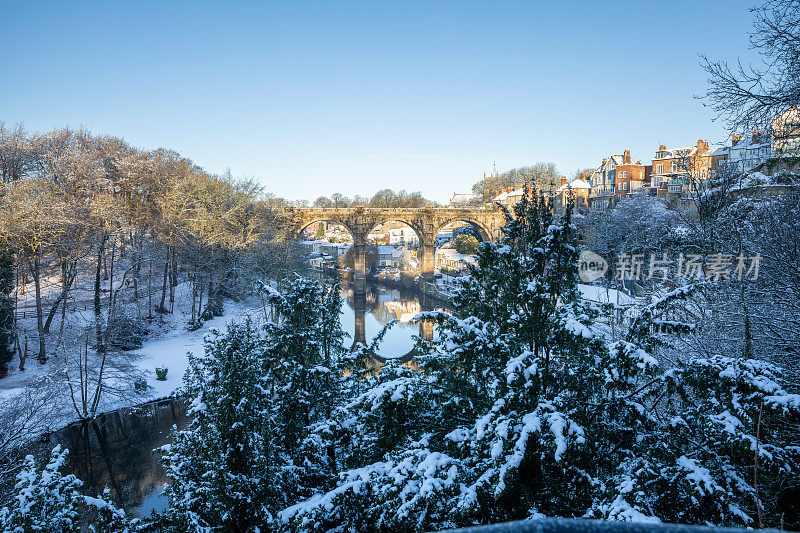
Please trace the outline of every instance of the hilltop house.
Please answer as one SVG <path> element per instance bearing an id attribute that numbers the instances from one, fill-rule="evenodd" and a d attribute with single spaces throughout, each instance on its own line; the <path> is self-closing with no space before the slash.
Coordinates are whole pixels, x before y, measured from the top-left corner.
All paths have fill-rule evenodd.
<path id="1" fill-rule="evenodd" d="M 520 202 L 524 194 L 524 187 L 520 185 L 516 187 L 507 188 L 498 192 L 498 193 L 492 200 L 493 203 L 498 203 L 513 211 L 515 205 Z"/>
<path id="2" fill-rule="evenodd" d="M 557 213 L 563 211 L 571 195 L 574 202 L 575 207 L 588 207 L 591 188 L 591 185 L 581 178 L 578 178 L 567 184 L 567 177 L 562 177 L 561 181 L 561 185 L 556 191 L 554 202 L 554 207 Z"/>
<path id="3" fill-rule="evenodd" d="M 651 167 L 644 165 L 639 161 L 633 163 L 631 159 L 630 150 L 626 149 L 623 154 L 623 162 L 615 167 L 615 194 L 618 198 L 641 188 L 650 175 L 649 171 Z"/>
<path id="4" fill-rule="evenodd" d="M 606 209 L 610 206 L 615 195 L 616 167 L 624 162 L 623 155 L 615 154 L 611 154 L 608 158 L 604 158 L 600 166 L 593 171 L 590 177 L 590 206 L 594 208 Z"/>
<path id="5" fill-rule="evenodd" d="M 656 190 L 658 195 L 673 198 L 683 198 L 692 190 L 711 176 L 714 166 L 720 159 L 726 157 L 724 151 L 710 150 L 708 142 L 700 139 L 695 146 L 668 149 L 664 145 L 660 146 L 652 161 L 652 171 L 650 183 L 650 187 Z"/>
<path id="6" fill-rule="evenodd" d="M 800 108 L 796 107 L 788 110 L 777 117 L 771 122 L 772 134 L 772 152 L 779 157 L 800 157 Z"/>
<path id="7" fill-rule="evenodd" d="M 768 136 L 760 134 L 754 131 L 751 135 L 743 138 L 741 135 L 733 135 L 731 145 L 728 149 L 728 157 L 725 163 L 728 169 L 740 172 L 747 172 L 769 159 L 772 155 L 772 144 Z"/>

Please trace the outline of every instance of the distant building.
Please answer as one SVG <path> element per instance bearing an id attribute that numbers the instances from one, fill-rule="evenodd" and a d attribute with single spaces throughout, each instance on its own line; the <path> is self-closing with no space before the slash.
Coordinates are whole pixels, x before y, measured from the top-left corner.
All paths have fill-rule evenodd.
<path id="1" fill-rule="evenodd" d="M 393 268 L 402 269 L 411 263 L 411 253 L 405 248 L 392 246 L 380 245 L 378 248 L 378 253 L 377 266 L 381 268 Z"/>
<path id="2" fill-rule="evenodd" d="M 581 178 L 576 179 L 568 183 L 566 177 L 562 177 L 562 184 L 556 191 L 554 201 L 554 207 L 557 212 L 563 211 L 569 199 L 571 193 L 575 207 L 588 207 L 591 189 L 591 185 Z"/>
<path id="3" fill-rule="evenodd" d="M 513 211 L 514 206 L 521 201 L 524 194 L 524 187 L 520 185 L 520 186 L 508 188 L 497 192 L 499 193 L 492 199 L 492 203 L 498 203 Z"/>
<path id="4" fill-rule="evenodd" d="M 750 136 L 744 137 L 740 135 L 733 135 L 731 145 L 728 149 L 728 156 L 725 164 L 729 169 L 740 172 L 747 172 L 766 161 L 772 157 L 772 143 L 769 137 L 765 135 L 759 135 L 758 132 L 754 132 Z"/>
<path id="5" fill-rule="evenodd" d="M 352 246 L 351 244 L 326 242 L 320 246 L 320 252 L 337 262 L 342 262 L 348 251 Z"/>
<path id="6" fill-rule="evenodd" d="M 783 113 L 774 119 L 771 124 L 772 134 L 772 152 L 779 157 L 800 157 L 800 108 L 795 107 Z"/>
<path id="7" fill-rule="evenodd" d="M 303 251 L 307 254 L 317 254 L 321 253 L 321 248 L 323 244 L 327 244 L 327 241 L 318 239 L 319 240 L 305 240 L 300 242 L 300 245 Z"/>
<path id="8" fill-rule="evenodd" d="M 614 192 L 617 197 L 623 196 L 641 188 L 645 182 L 646 178 L 648 177 L 647 166 L 638 161 L 634 163 L 631 159 L 630 150 L 625 150 L 623 156 L 623 162 L 615 167 L 615 173 Z"/>
<path id="9" fill-rule="evenodd" d="M 467 264 L 475 264 L 476 260 L 474 255 L 460 254 L 453 248 L 441 248 L 436 250 L 435 255 L 435 268 L 440 269 L 445 268 L 453 270 L 463 270 L 467 268 Z"/>
<path id="10" fill-rule="evenodd" d="M 658 195 L 675 197 L 684 196 L 711 177 L 714 168 L 713 164 L 726 156 L 722 151 L 710 150 L 708 142 L 700 139 L 695 146 L 676 148 L 667 148 L 663 145 L 660 146 L 652 161 L 651 187 L 657 191 Z"/>
<path id="11" fill-rule="evenodd" d="M 623 155 L 613 154 L 603 159 L 601 165 L 594 170 L 590 177 L 590 206 L 594 208 L 606 209 L 611 205 L 615 196 L 616 186 L 616 166 L 624 164 L 624 159 Z"/>
<path id="12" fill-rule="evenodd" d="M 407 226 L 403 226 L 396 228 L 392 228 L 388 230 L 388 241 L 390 245 L 404 244 L 419 245 L 419 237 L 413 229 Z"/>
<path id="13" fill-rule="evenodd" d="M 481 204 L 481 198 L 479 195 L 471 193 L 467 194 L 459 193 L 454 193 L 449 202 L 449 207 L 457 208 L 464 207 L 479 205 Z"/>

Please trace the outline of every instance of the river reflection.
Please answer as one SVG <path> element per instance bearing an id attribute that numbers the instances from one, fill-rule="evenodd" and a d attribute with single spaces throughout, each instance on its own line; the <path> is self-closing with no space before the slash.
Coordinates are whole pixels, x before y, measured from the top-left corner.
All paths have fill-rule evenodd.
<path id="1" fill-rule="evenodd" d="M 382 359 L 399 359 L 405 362 L 414 356 L 414 336 L 417 335 L 425 340 L 433 340 L 435 329 L 431 322 L 412 323 L 414 317 L 422 311 L 447 310 L 446 304 L 440 301 L 427 298 L 416 290 L 387 288 L 376 284 L 369 284 L 364 292 L 356 291 L 350 286 L 345 286 L 340 290 L 343 301 L 342 312 L 342 329 L 352 337 L 353 347 L 359 344 L 369 345 L 374 337 L 390 322 L 396 320 L 396 324 L 387 331 L 376 354 Z"/>
<path id="2" fill-rule="evenodd" d="M 77 422 L 44 436 L 38 440 L 29 444 L 23 452 L 34 456 L 39 464 L 45 464 L 49 458 L 50 452 L 57 444 L 70 451 L 67 459 L 68 471 L 83 481 L 82 493 L 93 496 L 101 494 L 107 486 L 116 504 L 135 516 L 149 515 L 151 510 L 162 511 L 168 501 L 161 493 L 167 481 L 166 474 L 160 464 L 160 455 L 155 450 L 169 443 L 173 426 L 183 428 L 187 424 L 186 409 L 182 402 L 170 399 L 165 399 L 135 407 L 102 414 L 90 421 Z M 10 470 L 3 473 L 1 481 L 7 498 L 13 486 L 13 474 Z"/>

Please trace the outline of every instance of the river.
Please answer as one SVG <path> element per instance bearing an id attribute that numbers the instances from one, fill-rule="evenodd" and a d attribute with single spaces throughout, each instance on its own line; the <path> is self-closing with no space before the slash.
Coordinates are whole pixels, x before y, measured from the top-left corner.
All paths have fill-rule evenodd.
<path id="1" fill-rule="evenodd" d="M 101 493 L 106 486 L 110 488 L 114 501 L 132 515 L 141 516 L 163 509 L 167 503 L 162 491 L 167 479 L 154 450 L 170 442 L 170 434 L 173 427 L 183 428 L 187 423 L 186 410 L 182 402 L 166 399 L 141 406 L 102 414 L 90 423 L 76 423 L 44 436 L 24 451 L 37 457 L 40 465 L 46 462 L 51 449 L 58 444 L 70 450 L 68 465 L 71 471 L 84 481 L 83 493 L 93 495 Z M 391 288 L 369 283 L 365 293 L 356 293 L 350 286 L 344 285 L 342 289 L 342 327 L 351 338 L 347 344 L 367 343 L 379 333 L 385 324 L 397 319 L 397 324 L 386 333 L 377 354 L 382 360 L 396 358 L 407 360 L 413 357 L 414 335 L 430 340 L 435 333 L 429 325 L 423 326 L 411 323 L 411 319 L 419 312 L 447 308 L 446 304 L 427 298 L 415 290 Z M 9 495 L 9 484 L 13 488 L 13 480 L 5 478 L 3 492 Z"/>

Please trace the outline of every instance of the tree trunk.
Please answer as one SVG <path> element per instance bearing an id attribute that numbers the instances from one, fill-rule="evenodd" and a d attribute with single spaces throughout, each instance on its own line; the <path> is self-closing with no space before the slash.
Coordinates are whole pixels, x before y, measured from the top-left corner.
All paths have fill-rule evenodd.
<path id="1" fill-rule="evenodd" d="M 109 303 L 108 316 L 111 317 L 112 315 L 113 298 L 112 297 L 113 293 L 114 271 L 114 267 L 116 248 L 116 240 L 112 240 L 111 244 L 111 248 L 110 265 L 108 265 L 109 277 L 108 275 L 109 283 Z"/>
<path id="2" fill-rule="evenodd" d="M 32 267 L 34 278 L 35 293 L 37 324 L 37 329 L 39 345 L 39 351 L 37 358 L 43 365 L 47 359 L 46 353 L 45 336 L 43 318 L 43 312 L 41 296 L 40 261 L 39 254 L 35 251 L 33 255 L 32 263 Z"/>
<path id="3" fill-rule="evenodd" d="M 62 323 L 64 321 L 67 302 L 67 298 L 68 292 L 75 278 L 75 271 L 74 266 L 71 273 L 67 268 L 66 261 L 62 261 L 62 292 L 56 300 L 48 314 L 44 327 L 44 332 L 49 333 L 52 321 L 59 307 L 59 305 L 63 303 L 62 310 Z"/>
<path id="4" fill-rule="evenodd" d="M 175 288 L 177 285 L 177 262 L 174 247 L 171 251 L 172 255 L 170 265 L 170 307 L 170 312 L 174 312 L 175 294 Z"/>
<path id="5" fill-rule="evenodd" d="M 169 271 L 169 262 L 165 260 L 164 267 L 163 279 L 162 288 L 161 301 L 158 309 L 160 313 L 166 313 L 167 311 L 165 307 L 166 296 L 168 279 Z"/>
<path id="6" fill-rule="evenodd" d="M 106 237 L 102 235 L 98 249 L 94 288 L 94 304 L 95 326 L 95 332 L 97 349 L 98 353 L 105 352 L 105 348 L 103 340 L 102 327 L 101 287 L 103 268 L 103 258 L 105 247 Z"/>

